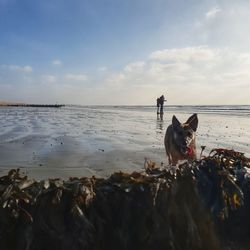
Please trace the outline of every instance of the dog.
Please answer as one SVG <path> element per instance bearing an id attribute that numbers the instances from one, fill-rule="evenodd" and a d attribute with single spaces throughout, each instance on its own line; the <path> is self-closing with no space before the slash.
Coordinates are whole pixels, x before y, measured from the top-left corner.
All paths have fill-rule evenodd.
<path id="1" fill-rule="evenodd" d="M 180 123 L 176 117 L 177 116 L 173 116 L 172 120 L 172 124 L 168 126 L 165 136 L 164 141 L 165 149 L 169 160 L 169 164 L 173 165 L 175 166 L 179 160 L 196 160 L 196 145 L 195 141 L 196 137 L 195 133 L 197 129 L 198 125 L 198 119 L 197 114 L 192 114 L 185 123 Z"/>

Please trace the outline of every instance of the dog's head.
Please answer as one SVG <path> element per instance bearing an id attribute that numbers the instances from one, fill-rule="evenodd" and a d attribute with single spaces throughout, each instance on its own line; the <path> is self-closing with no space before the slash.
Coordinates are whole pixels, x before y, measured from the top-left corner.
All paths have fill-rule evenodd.
<path id="1" fill-rule="evenodd" d="M 174 140 L 177 147 L 182 154 L 187 155 L 191 154 L 193 149 L 192 146 L 195 137 L 195 133 L 197 129 L 198 125 L 198 119 L 197 114 L 193 114 L 193 115 L 189 117 L 187 121 L 184 123 L 180 123 L 178 119 L 174 116 L 173 116 L 172 120 L 172 124 L 174 135 Z"/>

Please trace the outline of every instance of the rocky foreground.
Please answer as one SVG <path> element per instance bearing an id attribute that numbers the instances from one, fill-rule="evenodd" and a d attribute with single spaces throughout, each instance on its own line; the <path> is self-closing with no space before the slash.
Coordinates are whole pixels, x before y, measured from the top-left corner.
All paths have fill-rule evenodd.
<path id="1" fill-rule="evenodd" d="M 169 249 L 174 250 L 195 249 L 249 249 L 250 243 L 250 178 L 247 171 L 250 166 L 250 159 L 245 157 L 242 153 L 224 149 L 215 149 L 206 157 L 198 161 L 183 164 L 175 170 L 157 167 L 153 162 L 146 162 L 145 171 L 128 174 L 120 172 L 112 174 L 108 179 L 94 178 L 71 178 L 67 180 L 51 179 L 38 182 L 27 177 L 18 170 L 11 170 L 7 175 L 0 178 L 0 249 L 9 250 L 67 250 L 97 250 L 101 249 L 140 250 Z"/>

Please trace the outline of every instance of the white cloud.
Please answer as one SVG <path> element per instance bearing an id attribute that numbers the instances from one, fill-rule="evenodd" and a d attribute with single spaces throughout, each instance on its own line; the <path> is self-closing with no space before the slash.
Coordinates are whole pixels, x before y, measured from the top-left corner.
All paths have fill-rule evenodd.
<path id="1" fill-rule="evenodd" d="M 16 78 L 11 78 L 7 81 L 0 80 L 1 84 L 9 84 L 14 87 L 13 83 L 19 81 L 19 85 L 15 86 L 16 92 L 11 91 L 6 87 L 0 87 L 1 93 L 5 93 L 9 95 L 10 91 L 14 95 L 23 97 L 28 94 L 35 100 L 51 102 L 54 100 L 65 103 L 86 104 L 154 104 L 156 97 L 162 94 L 166 95 L 169 104 L 249 104 L 250 82 L 250 53 L 245 53 L 227 48 L 214 48 L 207 46 L 177 48 L 154 51 L 143 61 L 137 61 L 129 63 L 123 67 L 120 71 L 114 72 L 106 71 L 103 78 L 98 75 L 89 78 L 84 74 L 77 74 L 59 75 L 47 74 L 42 76 L 24 75 L 32 79 L 22 78 L 17 73 Z M 13 77 L 16 74 L 9 74 Z M 43 84 L 47 84 L 45 89 Z"/>
<path id="2" fill-rule="evenodd" d="M 55 83 L 57 79 L 57 77 L 53 75 L 42 75 L 42 83 L 48 84 L 46 83 L 52 84 L 50 83 Z"/>
<path id="3" fill-rule="evenodd" d="M 250 5 L 250 1 L 239 0 L 237 1 L 229 0 L 227 1 L 220 1 L 220 6 L 214 7 L 209 10 L 201 16 L 195 18 L 193 26 L 188 29 L 183 33 L 187 34 L 189 40 L 193 41 L 194 44 L 206 44 L 210 46 L 219 47 L 221 48 L 226 47 L 240 51 L 249 51 L 250 38 L 249 27 L 250 17 L 249 13 Z"/>
<path id="4" fill-rule="evenodd" d="M 250 94 L 250 53 L 241 53 L 228 49 L 217 49 L 206 46 L 196 46 L 198 47 L 176 48 L 152 52 L 149 56 L 149 60 L 142 63 L 132 62 L 121 71 L 108 77 L 105 82 L 107 87 L 102 88 L 107 89 L 115 95 L 118 100 L 125 100 L 126 95 L 132 103 L 137 104 L 149 103 L 153 96 L 156 96 L 167 91 L 168 98 L 172 104 L 178 103 L 181 104 L 224 104 L 237 103 L 240 99 L 242 103 L 250 103 L 245 94 L 247 90 Z M 244 90 L 242 93 L 242 86 L 244 86 Z"/>
<path id="5" fill-rule="evenodd" d="M 134 62 L 129 64 L 124 67 L 124 71 L 127 72 L 131 72 L 129 73 L 135 72 L 137 73 L 143 71 L 143 70 L 145 66 L 145 62 L 143 61 L 136 61 L 138 62 Z"/>
<path id="6" fill-rule="evenodd" d="M 64 77 L 68 80 L 75 81 L 85 81 L 87 80 L 87 76 L 84 74 L 68 74 Z"/>
<path id="7" fill-rule="evenodd" d="M 18 72 L 31 73 L 33 70 L 31 66 L 27 65 L 28 66 L 11 65 L 1 65 L 1 68 L 9 70 Z"/>
<path id="8" fill-rule="evenodd" d="M 206 13 L 205 15 L 206 19 L 211 19 L 215 18 L 218 13 L 222 11 L 221 10 L 219 7 L 215 7 L 213 8 L 207 12 Z"/>
<path id="9" fill-rule="evenodd" d="M 52 61 L 52 64 L 55 66 L 62 66 L 62 61 L 58 59 L 56 59 Z"/>
<path id="10" fill-rule="evenodd" d="M 164 61 L 184 62 L 193 61 L 202 61 L 213 60 L 217 57 L 218 51 L 214 49 L 214 50 L 209 49 L 207 46 L 200 46 L 198 47 L 189 47 L 178 49 L 171 49 L 159 50 L 152 53 L 149 57 L 151 60 Z"/>
<path id="11" fill-rule="evenodd" d="M 125 75 L 122 73 L 116 73 L 118 74 L 113 74 L 108 77 L 105 81 L 109 86 L 118 86 L 122 85 L 122 83 L 125 79 Z"/>
<path id="12" fill-rule="evenodd" d="M 217 49 L 206 47 L 194 47 L 190 48 L 185 48 L 168 50 L 166 54 L 166 50 L 162 51 L 163 56 L 164 54 L 164 59 L 170 59 L 166 61 L 154 62 L 151 65 L 150 73 L 156 71 L 159 75 L 166 74 L 167 77 L 174 76 L 182 76 L 190 82 L 194 82 L 196 78 L 203 79 L 207 82 L 212 79 L 219 79 L 224 80 L 224 74 L 237 75 L 244 75 L 246 80 L 248 80 L 250 75 L 249 71 L 250 63 L 250 53 L 238 53 L 229 49 Z M 156 53 L 161 54 L 159 51 Z M 200 84 L 204 83 L 203 80 Z"/>

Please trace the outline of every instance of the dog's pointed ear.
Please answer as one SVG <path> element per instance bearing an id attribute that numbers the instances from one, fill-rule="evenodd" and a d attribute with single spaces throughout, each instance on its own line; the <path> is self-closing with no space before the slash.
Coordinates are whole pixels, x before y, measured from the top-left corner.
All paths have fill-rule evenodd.
<path id="1" fill-rule="evenodd" d="M 186 124 L 187 124 L 191 127 L 193 131 L 196 131 L 198 126 L 198 119 L 197 114 L 192 114 L 194 115 L 190 116 L 186 122 Z"/>
<path id="2" fill-rule="evenodd" d="M 180 126 L 180 122 L 179 121 L 176 117 L 177 116 L 173 115 L 172 120 L 172 124 L 174 128 L 176 128 Z"/>

